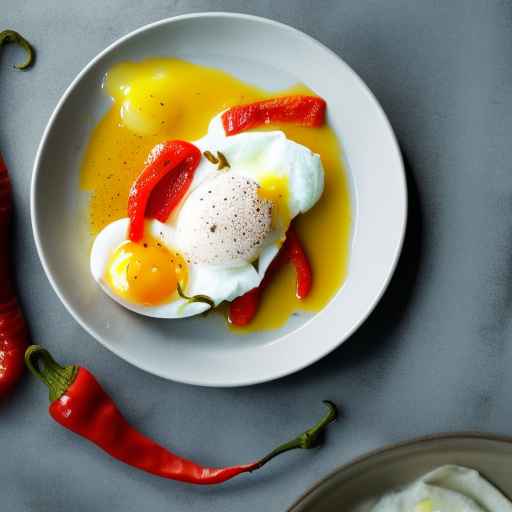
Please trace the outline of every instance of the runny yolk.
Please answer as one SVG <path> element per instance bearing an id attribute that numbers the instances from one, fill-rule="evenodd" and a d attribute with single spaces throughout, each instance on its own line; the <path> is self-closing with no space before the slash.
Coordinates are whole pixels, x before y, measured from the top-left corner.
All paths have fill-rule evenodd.
<path id="1" fill-rule="evenodd" d="M 109 259 L 104 278 L 111 290 L 118 296 L 132 303 L 147 306 L 153 306 L 169 302 L 177 292 L 177 282 L 184 288 L 187 278 L 187 268 L 183 257 L 178 253 L 170 250 L 154 239 L 147 238 L 139 243 L 125 241 L 118 246 Z"/>
<path id="2" fill-rule="evenodd" d="M 260 198 L 270 201 L 272 204 L 272 221 L 273 227 L 281 227 L 285 230 L 291 221 L 291 215 L 289 205 L 289 193 L 288 176 L 269 173 L 258 176 L 258 180 L 260 187 L 257 192 Z"/>
<path id="3" fill-rule="evenodd" d="M 105 87 L 115 102 L 120 105 L 120 116 L 125 126 L 138 135 L 155 135 L 167 129 L 166 125 L 176 122 L 179 111 L 179 105 L 174 99 L 176 95 L 176 82 L 172 66 L 164 62 L 153 62 L 147 65 L 129 62 L 114 67 L 108 74 Z M 136 72 L 141 66 L 145 66 L 145 73 Z"/>

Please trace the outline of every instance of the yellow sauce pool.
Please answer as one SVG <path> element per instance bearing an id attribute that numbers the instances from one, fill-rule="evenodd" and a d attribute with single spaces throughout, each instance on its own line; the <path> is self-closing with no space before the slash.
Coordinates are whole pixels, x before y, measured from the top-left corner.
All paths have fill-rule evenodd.
<path id="1" fill-rule="evenodd" d="M 153 146 L 167 139 L 183 139 L 192 141 L 203 136 L 212 117 L 229 106 L 287 94 L 315 94 L 302 84 L 278 93 L 263 90 L 245 83 L 222 71 L 174 59 L 148 59 L 137 63 L 130 62 L 118 64 L 106 75 L 105 88 L 114 100 L 113 105 L 92 132 L 81 169 L 81 188 L 90 192 L 89 214 L 90 232 L 94 236 L 109 223 L 127 215 L 127 202 L 130 186 L 143 167 L 145 159 Z M 312 210 L 294 220 L 297 231 L 310 258 L 314 274 L 314 286 L 308 299 L 300 301 L 295 296 L 295 278 L 293 268 L 289 266 L 278 274 L 266 290 L 258 315 L 249 326 L 242 328 L 229 327 L 237 332 L 251 332 L 283 326 L 293 312 L 300 310 L 315 312 L 323 308 L 341 286 L 346 275 L 348 263 L 351 226 L 351 209 L 347 178 L 343 165 L 338 141 L 330 127 L 309 128 L 284 124 L 267 126 L 263 129 L 282 129 L 290 139 L 306 146 L 320 155 L 325 169 L 325 189 L 322 197 Z"/>

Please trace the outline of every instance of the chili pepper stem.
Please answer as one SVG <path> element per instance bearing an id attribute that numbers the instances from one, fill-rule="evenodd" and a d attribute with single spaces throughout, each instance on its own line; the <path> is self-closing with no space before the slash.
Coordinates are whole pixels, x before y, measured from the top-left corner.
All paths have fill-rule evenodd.
<path id="1" fill-rule="evenodd" d="M 200 294 L 199 295 L 189 296 L 185 294 L 178 280 L 177 285 L 177 291 L 179 296 L 183 299 L 188 301 L 188 303 L 205 303 L 210 306 L 210 309 L 212 309 L 216 306 L 214 302 L 209 296 Z"/>
<path id="2" fill-rule="evenodd" d="M 16 44 L 23 48 L 27 54 L 27 57 L 24 63 L 14 65 L 14 67 L 20 70 L 25 70 L 29 68 L 33 63 L 35 59 L 35 52 L 33 48 L 29 42 L 22 36 L 18 33 L 12 30 L 5 30 L 0 32 L 0 47 L 6 44 L 11 43 Z"/>
<path id="3" fill-rule="evenodd" d="M 254 467 L 249 470 L 252 471 L 260 468 L 275 457 L 285 452 L 296 449 L 310 449 L 316 446 L 319 438 L 329 424 L 335 420 L 338 414 L 336 405 L 330 401 L 326 400 L 322 402 L 328 407 L 328 411 L 322 419 L 318 423 L 295 438 L 277 447 L 254 464 Z"/>
<path id="4" fill-rule="evenodd" d="M 60 398 L 74 381 L 79 369 L 77 365 L 62 366 L 58 364 L 47 350 L 37 345 L 30 345 L 25 352 L 25 364 L 33 374 L 49 387 L 49 397 L 52 402 Z"/>

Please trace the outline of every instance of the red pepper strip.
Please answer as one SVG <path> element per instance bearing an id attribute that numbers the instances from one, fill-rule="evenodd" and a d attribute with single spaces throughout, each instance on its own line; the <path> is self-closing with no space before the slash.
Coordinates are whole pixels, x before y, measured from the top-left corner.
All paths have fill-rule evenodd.
<path id="1" fill-rule="evenodd" d="M 222 114 L 222 121 L 226 135 L 234 135 L 263 124 L 267 124 L 275 122 L 287 122 L 310 127 L 318 127 L 323 125 L 325 121 L 326 102 L 322 98 L 313 96 L 296 95 L 294 96 L 278 97 L 249 104 L 236 106 L 232 107 Z"/>
<path id="2" fill-rule="evenodd" d="M 320 422 L 293 440 L 280 446 L 261 459 L 252 463 L 230 467 L 218 468 L 205 467 L 183 458 L 171 452 L 140 433 L 128 424 L 115 404 L 88 370 L 75 365 L 63 367 L 58 364 L 44 348 L 32 344 L 26 351 L 25 361 L 30 370 L 49 387 L 51 403 L 49 409 L 50 415 L 61 425 L 94 443 L 115 458 L 131 466 L 164 478 L 197 484 L 217 484 L 230 479 L 239 474 L 256 470 L 281 453 L 297 448 L 311 449 L 316 443 L 321 433 L 337 416 L 336 406 L 331 402 L 325 401 L 329 411 Z"/>
<path id="3" fill-rule="evenodd" d="M 144 235 L 144 220 L 148 203 L 153 192 L 157 189 L 157 193 L 153 199 L 151 209 L 152 213 L 160 219 L 166 219 L 185 194 L 189 187 L 194 173 L 200 161 L 201 153 L 197 147 L 185 141 L 177 140 L 166 142 L 154 148 L 151 154 L 151 160 L 138 177 L 131 187 L 128 204 L 128 215 L 130 219 L 129 239 L 134 242 L 140 241 Z M 177 175 L 174 179 L 164 182 L 161 191 L 156 188 L 171 173 Z M 172 190 L 164 189 L 170 186 Z"/>
<path id="4" fill-rule="evenodd" d="M 249 324 L 253 319 L 258 311 L 261 297 L 263 291 L 268 285 L 277 271 L 289 261 L 288 255 L 285 242 L 281 247 L 278 253 L 267 269 L 263 278 L 259 286 L 254 288 L 243 295 L 236 298 L 230 305 L 228 315 L 228 321 L 234 325 L 239 326 L 243 326 Z"/>
<path id="5" fill-rule="evenodd" d="M 27 346 L 28 332 L 21 310 L 17 301 L 14 287 L 11 278 L 11 267 L 9 255 L 10 236 L 10 225 L 12 206 L 12 199 L 10 182 L 6 166 L 0 154 L 0 248 L 0 306 L 0 398 L 9 394 L 14 386 L 21 376 L 24 368 L 23 355 Z"/>
<path id="6" fill-rule="evenodd" d="M 310 292 L 312 285 L 312 269 L 306 254 L 294 229 L 290 227 L 287 232 L 285 241 L 278 254 L 269 266 L 262 281 L 259 286 L 253 289 L 231 302 L 228 314 L 228 321 L 234 325 L 241 326 L 249 324 L 253 319 L 258 311 L 262 293 L 271 281 L 277 270 L 283 266 L 287 262 L 291 261 L 295 268 L 296 272 L 296 294 L 298 299 L 304 299 Z"/>
<path id="7" fill-rule="evenodd" d="M 163 177 L 153 190 L 150 195 L 146 209 L 145 216 L 150 218 L 154 218 L 165 223 L 172 212 L 180 202 L 191 185 L 197 165 L 194 161 L 192 157 L 189 157 L 172 172 Z"/>
<path id="8" fill-rule="evenodd" d="M 260 304 L 261 295 L 263 288 L 261 284 L 259 286 L 254 288 L 233 300 L 229 305 L 228 318 L 228 323 L 238 326 L 244 326 L 250 323 L 256 315 Z"/>
<path id="9" fill-rule="evenodd" d="M 297 287 L 296 288 L 296 295 L 298 299 L 305 299 L 310 292 L 312 285 L 312 279 L 313 279 L 311 266 L 308 258 L 294 229 L 290 227 L 287 232 L 286 239 L 287 253 L 290 260 L 295 267 Z"/>

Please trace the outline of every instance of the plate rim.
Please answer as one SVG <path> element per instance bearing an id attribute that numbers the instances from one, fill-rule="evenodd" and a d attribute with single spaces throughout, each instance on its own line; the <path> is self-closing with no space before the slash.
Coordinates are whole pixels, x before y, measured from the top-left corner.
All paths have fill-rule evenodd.
<path id="1" fill-rule="evenodd" d="M 97 54 L 82 68 L 65 90 L 51 114 L 46 125 L 37 148 L 33 165 L 30 189 L 30 214 L 33 236 L 38 256 L 46 276 L 59 299 L 75 321 L 95 340 L 114 354 L 135 367 L 164 379 L 196 386 L 225 388 L 247 386 L 273 381 L 295 373 L 315 363 L 336 349 L 351 337 L 367 319 L 380 301 L 388 287 L 397 266 L 403 248 L 408 218 L 408 192 L 404 161 L 396 135 L 384 110 L 377 98 L 362 79 L 339 55 L 324 44 L 308 34 L 285 23 L 268 18 L 245 13 L 222 11 L 205 11 L 172 16 L 146 24 L 118 38 Z M 41 240 L 38 234 L 38 221 L 35 214 L 36 192 L 40 164 L 44 147 L 58 115 L 67 99 L 86 73 L 99 61 L 118 46 L 135 36 L 160 26 L 185 20 L 217 17 L 247 20 L 273 26 L 292 33 L 333 56 L 352 76 L 377 109 L 389 133 L 393 149 L 397 156 L 399 166 L 397 174 L 402 187 L 404 208 L 401 225 L 397 227 L 400 233 L 393 261 L 379 293 L 375 295 L 365 313 L 338 342 L 319 351 L 306 361 L 293 367 L 287 368 L 273 374 L 250 379 L 227 380 L 223 382 L 193 379 L 175 378 L 137 361 L 110 344 L 81 318 L 79 314 L 67 300 L 49 270 L 49 265 L 44 254 Z"/>
<path id="2" fill-rule="evenodd" d="M 388 444 L 380 448 L 375 449 L 353 458 L 347 462 L 336 467 L 323 477 L 308 487 L 286 510 L 288 512 L 300 512 L 299 508 L 306 499 L 321 487 L 326 484 L 340 473 L 349 470 L 374 458 L 395 452 L 404 448 L 416 447 L 434 442 L 472 440 L 488 441 L 508 444 L 512 445 L 512 435 L 471 430 L 469 431 L 463 431 L 445 432 L 430 434 Z"/>

